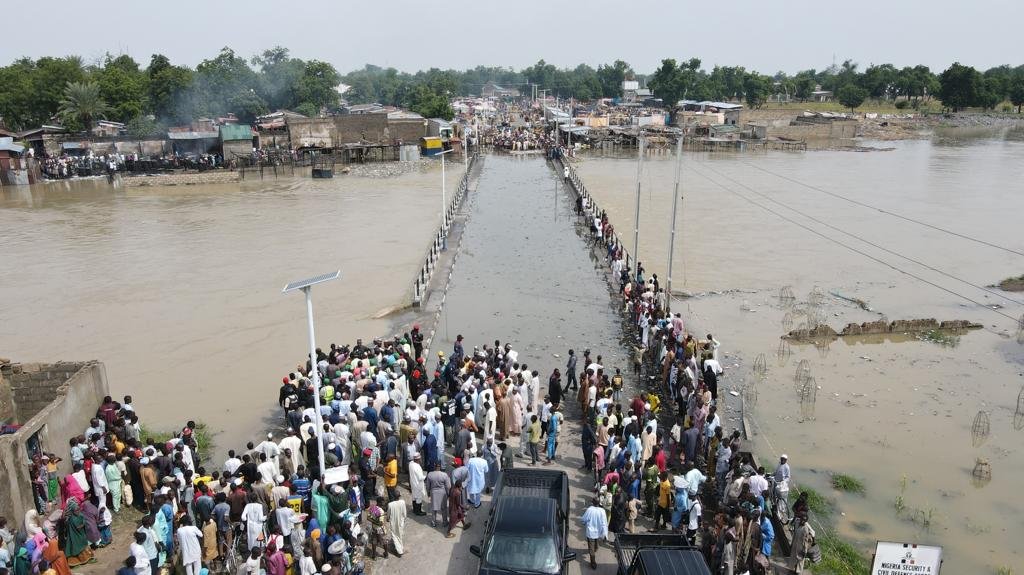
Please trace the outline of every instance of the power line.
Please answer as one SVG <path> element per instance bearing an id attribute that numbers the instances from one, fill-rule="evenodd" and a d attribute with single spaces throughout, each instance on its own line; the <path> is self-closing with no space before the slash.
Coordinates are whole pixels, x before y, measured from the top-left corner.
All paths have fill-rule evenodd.
<path id="1" fill-rule="evenodd" d="M 999 292 L 971 282 L 951 274 L 908 256 L 889 249 L 860 236 L 842 229 L 790 206 L 754 189 L 749 186 L 730 177 L 715 169 L 705 165 L 706 169 L 763 198 L 824 226 L 839 232 L 892 255 L 899 257 L 951 279 L 955 280 L 982 291 L 986 292 L 1010 302 L 1019 305 L 1024 305 L 1024 303 Z"/>
<path id="2" fill-rule="evenodd" d="M 996 244 L 935 225 L 872 205 L 860 201 L 792 178 L 769 170 L 760 166 L 745 162 L 740 162 L 747 166 L 798 185 L 848 202 L 853 204 L 880 212 L 893 217 L 945 233 L 983 245 L 1018 255 L 1024 256 L 1024 252 Z"/>
<path id="3" fill-rule="evenodd" d="M 709 177 L 705 174 L 695 170 L 696 173 L 706 180 L 726 191 L 733 194 L 750 203 L 786 221 L 804 229 L 820 237 L 874 261 L 902 274 L 906 275 L 954 296 L 979 306 L 1012 321 L 1017 322 L 1018 318 L 1009 315 L 991 307 L 986 304 L 954 291 L 901 268 L 820 232 L 806 225 L 784 215 L 764 205 L 757 202 Z"/>

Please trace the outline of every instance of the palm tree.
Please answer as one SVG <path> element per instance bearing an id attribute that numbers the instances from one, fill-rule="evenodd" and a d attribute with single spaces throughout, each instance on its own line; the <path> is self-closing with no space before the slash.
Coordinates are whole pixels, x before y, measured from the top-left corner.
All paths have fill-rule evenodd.
<path id="1" fill-rule="evenodd" d="M 88 81 L 81 82 L 71 82 L 65 87 L 63 97 L 60 103 L 58 114 L 64 122 L 77 121 L 87 130 L 91 130 L 94 120 L 105 117 L 105 114 L 109 111 L 109 107 L 101 97 L 99 83 Z"/>

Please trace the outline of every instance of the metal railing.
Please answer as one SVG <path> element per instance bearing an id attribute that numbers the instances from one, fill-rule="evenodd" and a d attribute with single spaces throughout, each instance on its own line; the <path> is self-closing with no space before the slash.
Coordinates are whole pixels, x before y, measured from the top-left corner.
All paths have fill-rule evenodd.
<path id="1" fill-rule="evenodd" d="M 585 185 L 572 165 L 566 162 L 564 156 L 557 158 L 563 172 L 568 168 L 569 179 L 573 189 L 579 197 L 583 199 L 589 210 L 594 214 L 600 214 L 601 210 L 594 199 L 587 190 Z M 612 238 L 617 249 L 621 249 L 623 256 L 625 269 L 630 270 L 631 277 L 635 272 L 632 265 L 632 258 L 616 231 L 613 231 Z M 592 225 L 592 220 L 587 222 L 588 227 Z"/>
<path id="2" fill-rule="evenodd" d="M 442 221 L 434 236 L 431 244 L 428 248 L 423 258 L 423 263 L 414 280 L 413 287 L 413 306 L 419 306 L 425 297 L 427 288 L 437 266 L 437 262 L 442 252 L 446 249 L 447 237 L 455 214 L 459 211 L 468 191 L 471 171 L 476 163 L 478 157 L 475 153 L 470 158 L 456 192 L 446 208 Z"/>

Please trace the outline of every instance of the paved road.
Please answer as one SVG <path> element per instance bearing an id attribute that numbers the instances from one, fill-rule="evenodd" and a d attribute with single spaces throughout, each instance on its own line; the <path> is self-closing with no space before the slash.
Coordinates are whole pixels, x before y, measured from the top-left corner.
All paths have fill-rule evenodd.
<path id="1" fill-rule="evenodd" d="M 520 360 L 541 373 L 542 389 L 555 366 L 564 371 L 567 350 L 571 347 L 579 353 L 586 348 L 604 356 L 604 366 L 627 368 L 627 359 L 620 341 L 622 327 L 609 299 L 603 272 L 590 258 L 584 241 L 575 230 L 574 206 L 556 174 L 540 157 L 516 157 L 497 155 L 487 157 L 477 193 L 470 199 L 463 250 L 454 271 L 446 308 L 440 322 L 435 349 L 449 350 L 459 332 L 466 338 L 467 354 L 475 346 L 498 339 L 510 342 L 520 353 Z M 405 531 L 409 549 L 404 557 L 368 562 L 373 573 L 429 575 L 474 573 L 478 559 L 469 553 L 469 545 L 480 543 L 489 503 L 487 496 L 479 510 L 470 510 L 471 529 L 466 533 L 458 529 L 456 539 L 445 539 L 440 529 L 431 529 L 426 518 L 414 518 Z M 586 542 L 579 522 L 594 485 L 580 469 L 583 456 L 579 447 L 579 411 L 570 407 L 560 441 L 558 464 L 545 468 L 566 470 L 570 476 L 571 502 L 570 548 L 580 553 L 578 560 L 569 566 L 567 573 L 614 574 L 615 562 L 611 546 L 603 547 L 598 554 L 598 570 L 592 570 L 586 563 Z"/>

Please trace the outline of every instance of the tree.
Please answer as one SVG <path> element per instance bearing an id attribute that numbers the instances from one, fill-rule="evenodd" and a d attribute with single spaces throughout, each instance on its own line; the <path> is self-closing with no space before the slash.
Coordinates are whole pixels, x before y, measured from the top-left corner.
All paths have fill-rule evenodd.
<path id="1" fill-rule="evenodd" d="M 86 130 L 91 130 L 94 120 L 104 118 L 109 109 L 108 105 L 101 97 L 99 85 L 95 82 L 87 81 L 83 82 L 71 82 L 66 85 L 58 112 L 63 121 L 68 125 L 80 126 Z"/>
<path id="2" fill-rule="evenodd" d="M 798 72 L 794 77 L 794 95 L 797 100 L 801 101 L 805 101 L 810 98 L 813 91 L 818 83 L 816 79 L 817 74 L 815 69 Z"/>
<path id="3" fill-rule="evenodd" d="M 191 119 L 192 112 L 187 105 L 187 95 L 193 83 L 193 74 L 190 69 L 172 65 L 166 56 L 159 54 L 154 54 L 149 65 L 146 70 L 148 99 L 149 108 L 159 120 L 172 121 L 186 121 Z"/>
<path id="4" fill-rule="evenodd" d="M 1009 93 L 1009 98 L 1012 104 L 1017 107 L 1017 113 L 1020 114 L 1022 105 L 1024 105 L 1024 74 L 1019 74 L 1011 81 Z"/>
<path id="5" fill-rule="evenodd" d="M 747 75 L 744 81 L 745 100 L 750 108 L 755 109 L 760 108 L 771 94 L 773 86 L 773 82 L 771 78 L 767 76 L 754 72 Z"/>
<path id="6" fill-rule="evenodd" d="M 434 92 L 426 83 L 417 85 L 412 94 L 408 107 L 425 118 L 434 118 L 439 117 L 450 121 L 454 115 L 447 96 Z"/>
<path id="7" fill-rule="evenodd" d="M 600 65 L 596 72 L 601 88 L 601 96 L 611 98 L 620 96 L 622 92 L 621 86 L 623 81 L 634 79 L 635 73 L 628 63 L 622 60 L 616 60 L 612 65 Z"/>
<path id="8" fill-rule="evenodd" d="M 860 106 L 868 96 L 867 90 L 852 83 L 848 83 L 840 88 L 836 93 L 836 97 L 842 105 L 851 109 L 851 111 Z"/>
<path id="9" fill-rule="evenodd" d="M 939 97 L 945 107 L 951 108 L 955 112 L 963 108 L 978 105 L 981 100 L 981 95 L 983 88 L 983 79 L 980 73 L 972 67 L 962 65 L 957 61 L 939 75 Z"/>
<path id="10" fill-rule="evenodd" d="M 146 108 L 147 102 L 147 79 L 145 74 L 139 69 L 139 65 L 130 56 L 124 55 L 113 58 L 108 53 L 103 68 L 96 73 L 95 77 L 100 89 L 100 94 L 110 108 L 109 116 L 113 119 L 126 123 L 141 115 Z"/>
<path id="11" fill-rule="evenodd" d="M 251 122 L 255 116 L 266 111 L 266 104 L 256 91 L 259 86 L 257 74 L 250 68 L 246 60 L 237 56 L 232 49 L 225 46 L 215 58 L 201 62 L 196 68 L 193 85 L 191 89 L 193 110 L 195 114 L 218 116 L 233 112 L 244 122 Z"/>
<path id="12" fill-rule="evenodd" d="M 872 65 L 868 67 L 860 78 L 860 84 L 868 93 L 870 97 L 878 99 L 887 99 L 894 94 L 898 76 L 898 72 L 892 64 L 883 64 L 881 65 Z"/>

